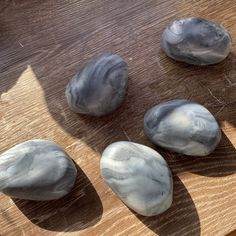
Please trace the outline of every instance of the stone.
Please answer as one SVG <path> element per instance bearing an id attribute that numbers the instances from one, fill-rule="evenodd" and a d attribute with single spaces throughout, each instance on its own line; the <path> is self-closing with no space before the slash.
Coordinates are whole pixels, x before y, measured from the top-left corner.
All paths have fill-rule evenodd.
<path id="1" fill-rule="evenodd" d="M 226 58 L 230 52 L 232 47 L 232 42 L 231 37 L 229 33 L 224 27 L 217 24 L 211 21 L 197 17 L 190 17 L 172 22 L 164 31 L 162 35 L 161 44 L 162 49 L 167 55 L 173 59 L 191 64 L 198 65 L 206 65 L 215 64 L 220 62 Z"/>
<path id="2" fill-rule="evenodd" d="M 43 140 L 30 140 L 17 145 L 0 155 L 0 191 L 13 198 L 42 201 L 47 200 L 51 200 L 60 198 L 69 193 L 74 185 L 76 178 L 77 170 L 73 162 L 60 146 L 51 141 Z"/>
<path id="3" fill-rule="evenodd" d="M 171 151 L 187 155 L 200 156 L 205 156 L 213 152 L 220 141 L 221 137 L 221 132 L 218 124 L 213 115 L 203 106 L 193 101 L 181 99 L 161 103 L 148 110 L 144 118 L 144 130 L 147 137 L 155 144 Z"/>
<path id="4" fill-rule="evenodd" d="M 94 116 L 101 116 L 106 115 L 116 110 L 121 104 L 125 97 L 128 79 L 128 67 L 126 63 L 120 56 L 114 54 L 106 53 L 96 58 L 90 62 L 77 74 L 76 74 L 68 84 L 66 90 L 66 97 L 69 105 L 72 110 L 77 113 L 89 115 Z"/>
<path id="5" fill-rule="evenodd" d="M 110 145 L 104 150 L 100 163 L 100 167 L 101 175 L 110 188 L 114 191 L 125 204 L 136 212 L 144 216 L 152 216 L 160 214 L 168 209 L 171 205 L 173 197 L 173 184 L 172 175 L 168 165 L 161 155 L 154 150 L 144 145 L 126 141 L 119 141 L 121 142 L 116 142 Z"/>

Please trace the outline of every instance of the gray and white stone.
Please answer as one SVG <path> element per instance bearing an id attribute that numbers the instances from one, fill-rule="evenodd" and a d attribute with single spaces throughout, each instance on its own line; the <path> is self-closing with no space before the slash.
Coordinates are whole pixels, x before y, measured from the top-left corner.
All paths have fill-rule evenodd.
<path id="1" fill-rule="evenodd" d="M 70 107 L 73 111 L 77 113 L 95 116 L 101 116 L 106 115 L 112 112 L 118 108 L 121 104 L 124 99 L 126 91 L 128 78 L 128 66 L 120 56 L 113 54 L 106 53 L 96 58 L 90 62 L 77 74 L 76 74 L 68 84 L 66 90 L 66 95 L 68 103 Z"/>
<path id="2" fill-rule="evenodd" d="M 60 146 L 51 141 L 43 140 L 30 140 L 17 145 L 0 155 L 0 191 L 11 197 L 22 199 L 43 201 L 44 200 L 51 200 L 60 198 L 70 192 L 76 180 L 77 170 L 73 162 Z"/>
<path id="3" fill-rule="evenodd" d="M 121 142 L 116 142 L 108 146 L 103 152 L 100 164 L 100 168 L 101 174 L 105 181 L 109 186 L 120 198 L 125 204 L 138 213 L 144 216 L 152 216 L 160 214 L 169 208 L 172 202 L 173 194 L 173 184 L 172 175 L 168 165 L 161 155 L 154 150 L 144 145 L 126 141 L 119 141 Z"/>
<path id="4" fill-rule="evenodd" d="M 220 141 L 221 137 L 221 132 L 218 124 L 213 115 L 203 106 L 195 102 L 188 100 L 174 100 L 158 104 L 146 112 L 144 119 L 144 129 L 145 133 L 150 140 L 157 145 L 158 145 L 171 151 L 187 155 L 200 156 L 205 156 L 213 152 Z"/>
<path id="5" fill-rule="evenodd" d="M 176 60 L 196 65 L 204 65 L 215 64 L 220 62 L 226 58 L 230 52 L 232 47 L 232 42 L 231 37 L 228 31 L 222 26 L 215 23 L 214 22 L 197 17 L 191 17 L 172 22 L 163 32 L 161 42 L 161 46 L 165 53 L 170 57 Z"/>

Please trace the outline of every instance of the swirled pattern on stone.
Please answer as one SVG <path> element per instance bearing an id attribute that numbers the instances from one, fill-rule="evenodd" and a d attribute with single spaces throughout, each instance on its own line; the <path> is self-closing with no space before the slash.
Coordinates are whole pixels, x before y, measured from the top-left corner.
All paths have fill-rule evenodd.
<path id="1" fill-rule="evenodd" d="M 186 155 L 201 156 L 205 156 L 211 153 L 215 149 L 221 138 L 221 132 L 217 122 L 211 113 L 203 106 L 195 102 L 188 100 L 173 100 L 171 101 L 165 102 L 155 106 L 146 112 L 144 119 L 144 130 L 146 135 L 153 143 L 169 150 Z"/>
<path id="2" fill-rule="evenodd" d="M 70 107 L 73 111 L 77 113 L 90 115 L 95 116 L 101 116 L 106 115 L 112 112 L 118 108 L 124 99 L 126 91 L 128 78 L 128 66 L 120 56 L 113 54 L 106 53 L 96 58 L 90 62 L 77 74 L 76 74 L 68 84 L 66 90 L 66 95 L 68 103 Z"/>
<path id="3" fill-rule="evenodd" d="M 77 170 L 73 162 L 68 155 L 64 152 L 62 148 L 53 142 L 45 140 L 31 140 L 17 145 L 0 155 L 0 191 L 11 197 L 16 198 L 41 201 L 46 200 L 51 200 L 60 198 L 70 192 L 75 182 Z"/>
<path id="4" fill-rule="evenodd" d="M 220 62 L 226 58 L 230 52 L 232 45 L 231 37 L 229 33 L 224 27 L 217 24 L 211 21 L 196 17 L 192 17 L 184 19 L 177 20 L 171 23 L 163 32 L 161 42 L 161 46 L 164 52 L 170 57 L 178 61 L 182 61 L 191 64 L 200 65 L 204 65 L 215 64 Z"/>
<path id="5" fill-rule="evenodd" d="M 145 216 L 151 216 L 160 214 L 169 208 L 172 202 L 173 194 L 173 184 L 172 175 L 166 162 L 161 155 L 154 150 L 144 145 L 126 141 L 119 141 L 121 142 L 116 142 L 108 146 L 103 152 L 100 164 L 101 174 L 105 181 L 110 187 L 121 199 L 125 204 L 138 213 Z"/>

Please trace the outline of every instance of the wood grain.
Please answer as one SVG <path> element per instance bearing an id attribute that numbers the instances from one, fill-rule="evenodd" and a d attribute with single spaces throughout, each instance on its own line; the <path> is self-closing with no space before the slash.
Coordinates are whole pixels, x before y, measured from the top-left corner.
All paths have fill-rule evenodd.
<path id="1" fill-rule="evenodd" d="M 236 68 L 235 45 L 232 54 L 222 64 L 206 67 L 197 67 L 179 63 L 167 58 L 160 49 L 160 36 L 165 26 L 173 19 L 189 16 L 200 16 L 223 24 L 230 32 L 235 43 L 236 2 L 229 0 L 125 0 L 47 0 L 43 1 L 31 0 L 0 0 L 0 125 L 0 151 L 4 151 L 18 143 L 35 138 L 42 138 L 55 141 L 63 147 L 78 165 L 79 173 L 75 188 L 68 196 L 57 201 L 49 202 L 34 202 L 11 199 L 1 193 L 0 198 L 0 235 L 14 236 L 75 235 L 103 236 L 124 235 L 157 235 L 164 236 L 168 235 L 185 236 L 210 235 L 219 236 L 228 234 L 235 235 L 236 225 L 236 90 Z M 165 158 L 173 171 L 174 179 L 174 201 L 172 207 L 165 213 L 160 216 L 151 218 L 139 216 L 126 207 L 105 184 L 99 174 L 99 161 L 101 153 L 106 146 L 112 142 L 120 140 L 130 140 L 154 147 L 145 137 L 143 131 L 143 117 L 146 110 L 159 102 L 177 98 L 185 98 L 192 99 L 206 106 L 217 118 L 222 128 L 223 138 L 218 148 L 211 156 L 203 158 L 189 158 L 173 154 L 155 147 Z M 122 56 L 129 64 L 129 88 L 125 102 L 115 113 L 103 118 L 91 118 L 77 115 L 69 110 L 64 96 L 65 86 L 74 74 L 91 58 L 103 52 L 115 52 Z"/>

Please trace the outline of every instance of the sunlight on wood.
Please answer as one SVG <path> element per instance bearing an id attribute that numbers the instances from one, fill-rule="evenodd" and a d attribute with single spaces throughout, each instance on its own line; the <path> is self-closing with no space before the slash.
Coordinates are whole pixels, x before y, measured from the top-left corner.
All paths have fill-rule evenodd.
<path id="1" fill-rule="evenodd" d="M 73 143 L 69 145 L 64 148 L 66 152 L 71 153 L 81 153 L 80 157 L 77 157 L 76 159 L 76 163 L 79 164 L 86 164 L 89 158 L 91 158 L 100 157 L 99 152 L 93 149 L 83 141 L 80 139 L 75 139 L 71 142 Z M 89 156 L 86 156 L 84 150 L 90 151 L 89 152 Z M 83 155 L 83 158 L 79 158 L 82 157 Z"/>
<path id="2" fill-rule="evenodd" d="M 68 118 L 65 112 L 65 108 L 61 105 L 61 100 L 50 98 L 50 105 L 46 98 L 43 89 L 32 67 L 29 64 L 19 77 L 14 86 L 10 88 L 7 92 L 2 94 L 1 99 L 1 114 L 5 114 L 1 118 L 2 124 L 4 124 L 2 132 L 5 131 L 8 136 L 9 134 L 8 140 L 12 139 L 18 135 L 14 135 L 14 129 L 17 124 L 14 118 L 15 114 L 21 114 L 21 119 L 19 132 L 22 130 L 29 135 L 27 139 L 41 138 L 52 139 L 51 137 L 61 137 L 68 135 L 64 129 L 55 121 L 48 109 L 49 106 L 53 107 L 54 113 L 63 118 L 66 123 Z M 69 153 L 71 150 L 80 153 L 84 150 L 89 151 L 91 156 L 97 155 L 98 152 L 89 147 L 86 143 L 81 140 L 75 139 L 71 135 L 62 145 Z M 39 127 L 43 128 L 40 134 L 36 133 Z M 46 135 L 43 135 L 43 129 L 45 129 Z M 19 142 L 12 141 L 11 144 L 15 144 Z M 57 138 L 52 140 L 57 142 Z M 9 105 L 11 108 L 9 111 Z"/>
<path id="3" fill-rule="evenodd" d="M 224 133 L 230 141 L 235 148 L 236 148 L 236 127 L 235 127 L 230 123 L 227 121 L 223 121 L 221 124 L 221 128 Z"/>
<path id="4" fill-rule="evenodd" d="M 36 133 L 33 128 L 40 114 L 41 118 L 43 113 L 45 106 L 44 94 L 35 74 L 29 64 L 26 68 L 16 80 L 15 84 L 4 93 L 2 94 L 1 99 L 1 113 L 2 133 L 0 141 L 4 144 L 4 140 L 8 140 L 11 145 L 12 146 L 19 142 L 25 140 L 20 139 L 22 129 L 27 136 L 25 139 L 29 139 L 35 136 Z M 35 111 L 38 105 L 43 109 Z M 2 145 L 3 150 L 10 147 Z M 16 119 L 17 115 L 20 115 L 20 119 Z"/>
<path id="5" fill-rule="evenodd" d="M 27 96 L 30 94 L 28 93 L 34 94 L 33 98 L 38 97 L 36 98 L 43 97 L 44 95 L 43 91 L 31 66 L 29 64 L 27 67 L 22 73 L 17 80 L 16 84 L 10 89 L 6 92 L 2 94 L 1 99 L 4 101 L 11 102 L 11 103 L 16 101 L 14 100 L 18 100 L 19 103 L 21 101 L 19 100 L 23 100 L 23 98 L 20 99 L 16 96 L 19 94 L 22 96 L 22 93 L 19 93 L 20 91 L 24 91 L 23 94 L 23 95 Z"/>

